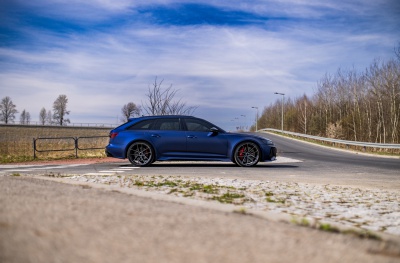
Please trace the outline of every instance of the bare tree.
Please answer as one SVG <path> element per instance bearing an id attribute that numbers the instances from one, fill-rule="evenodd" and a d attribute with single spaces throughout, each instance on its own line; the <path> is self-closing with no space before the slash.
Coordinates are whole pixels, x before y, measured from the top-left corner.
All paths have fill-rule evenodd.
<path id="1" fill-rule="evenodd" d="M 392 59 L 385 61 L 376 59 L 364 72 L 358 72 L 354 69 L 348 70 L 339 70 L 333 75 L 326 74 L 317 84 L 317 89 L 314 95 L 309 99 L 299 98 L 293 102 L 289 98 L 285 104 L 285 126 L 287 130 L 301 132 L 309 134 L 350 140 L 386 143 L 398 143 L 400 139 L 400 59 Z M 279 99 L 275 103 L 265 108 L 259 122 L 261 127 L 279 127 L 278 118 L 280 112 L 276 109 L 279 105 Z"/>
<path id="2" fill-rule="evenodd" d="M 20 124 L 29 124 L 30 122 L 30 113 L 28 112 L 24 109 L 20 115 Z"/>
<path id="3" fill-rule="evenodd" d="M 53 118 L 54 122 L 61 126 L 67 124 L 65 123 L 70 123 L 70 120 L 65 118 L 66 115 L 69 115 L 70 111 L 67 111 L 67 107 L 68 99 L 66 95 L 59 95 L 59 97 L 54 101 L 53 106 Z"/>
<path id="4" fill-rule="evenodd" d="M 46 122 L 50 125 L 53 124 L 53 115 L 51 111 L 52 110 L 48 110 L 46 118 Z"/>
<path id="5" fill-rule="evenodd" d="M 10 97 L 7 96 L 3 98 L 0 104 L 0 121 L 2 121 L 6 124 L 10 123 L 8 122 L 13 122 L 15 118 L 15 114 L 19 112 L 16 109 L 16 105 L 14 104 L 13 103 Z"/>
<path id="6" fill-rule="evenodd" d="M 136 104 L 132 102 L 129 102 L 123 106 L 121 110 L 123 115 L 123 118 L 121 119 L 123 122 L 127 122 L 131 117 L 138 116 L 140 113 L 140 107 L 136 106 Z"/>
<path id="7" fill-rule="evenodd" d="M 148 99 L 148 103 L 147 103 L 142 107 L 145 114 L 150 115 L 175 115 L 173 114 L 191 115 L 195 111 L 197 107 L 191 106 L 186 106 L 186 103 L 182 102 L 181 99 L 177 100 L 174 100 L 176 93 L 177 95 L 178 90 L 173 90 L 171 84 L 167 89 L 163 90 L 161 87 L 163 80 L 158 83 L 156 77 L 155 80 L 151 87 L 150 85 L 148 91 L 146 95 Z"/>
<path id="8" fill-rule="evenodd" d="M 394 52 L 398 60 L 400 60 L 400 41 L 397 46 L 397 47 L 394 48 Z"/>
<path id="9" fill-rule="evenodd" d="M 46 113 L 46 109 L 43 107 L 40 112 L 39 116 L 39 120 L 41 125 L 45 125 L 46 121 L 46 116 L 47 118 Z"/>

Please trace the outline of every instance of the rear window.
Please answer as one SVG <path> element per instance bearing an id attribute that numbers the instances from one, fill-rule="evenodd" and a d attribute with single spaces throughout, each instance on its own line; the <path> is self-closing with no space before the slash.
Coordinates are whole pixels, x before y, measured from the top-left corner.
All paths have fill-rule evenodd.
<path id="1" fill-rule="evenodd" d="M 152 127 L 153 122 L 154 124 L 154 120 L 146 120 L 139 122 L 133 125 L 126 129 L 129 130 L 150 130 Z"/>
<path id="2" fill-rule="evenodd" d="M 180 123 L 179 119 L 171 119 L 167 118 L 169 119 L 159 119 L 155 122 L 153 130 L 181 130 L 180 127 Z"/>

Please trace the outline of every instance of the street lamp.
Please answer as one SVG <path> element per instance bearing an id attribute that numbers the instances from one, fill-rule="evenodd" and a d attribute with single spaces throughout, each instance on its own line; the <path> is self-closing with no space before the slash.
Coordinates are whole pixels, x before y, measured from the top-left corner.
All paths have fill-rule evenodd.
<path id="1" fill-rule="evenodd" d="M 258 121 L 258 107 L 251 107 L 257 110 L 256 119 L 255 126 L 256 132 L 258 129 L 257 125 Z"/>
<path id="2" fill-rule="evenodd" d="M 275 92 L 274 94 L 278 95 L 282 95 L 282 109 L 281 124 L 281 129 L 283 132 L 284 118 L 284 95 L 286 94 L 282 93 Z"/>

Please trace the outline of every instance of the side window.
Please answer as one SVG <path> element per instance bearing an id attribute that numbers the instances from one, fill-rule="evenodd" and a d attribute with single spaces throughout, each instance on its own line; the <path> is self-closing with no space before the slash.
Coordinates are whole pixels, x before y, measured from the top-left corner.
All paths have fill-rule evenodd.
<path id="1" fill-rule="evenodd" d="M 158 119 L 155 124 L 154 130 L 180 130 L 180 124 L 179 119 Z"/>
<path id="2" fill-rule="evenodd" d="M 148 130 L 152 128 L 152 124 L 154 123 L 154 120 L 145 120 L 135 124 L 128 128 L 128 130 Z"/>
<path id="3" fill-rule="evenodd" d="M 201 120 L 195 119 L 185 119 L 186 124 L 188 131 L 194 131 L 205 132 L 209 132 L 210 130 L 213 126 L 209 123 Z"/>

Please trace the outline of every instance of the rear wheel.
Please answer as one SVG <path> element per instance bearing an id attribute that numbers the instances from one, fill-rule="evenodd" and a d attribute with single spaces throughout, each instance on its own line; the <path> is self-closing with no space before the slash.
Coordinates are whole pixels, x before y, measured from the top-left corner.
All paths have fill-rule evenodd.
<path id="1" fill-rule="evenodd" d="M 154 153 L 151 146 L 148 143 L 144 142 L 134 142 L 129 148 L 127 152 L 127 157 L 132 164 L 136 166 L 146 166 L 152 163 L 154 158 Z"/>
<path id="2" fill-rule="evenodd" d="M 237 165 L 244 167 L 249 167 L 254 166 L 259 162 L 260 156 L 260 152 L 259 148 L 255 143 L 251 142 L 243 142 L 238 145 L 235 150 L 234 155 L 234 160 Z"/>

